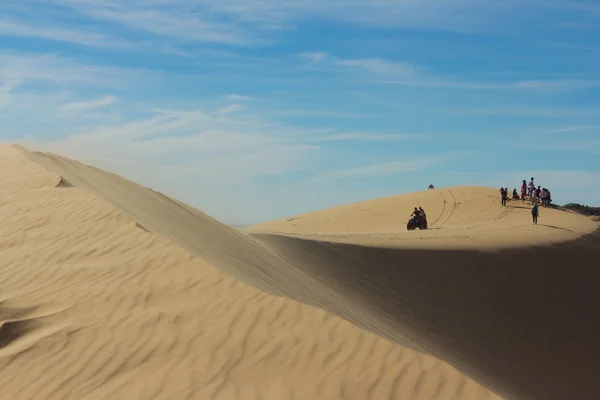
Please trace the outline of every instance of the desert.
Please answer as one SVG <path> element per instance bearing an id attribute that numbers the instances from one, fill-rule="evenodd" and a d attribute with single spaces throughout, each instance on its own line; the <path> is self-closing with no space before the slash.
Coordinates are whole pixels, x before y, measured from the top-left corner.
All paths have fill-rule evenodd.
<path id="1" fill-rule="evenodd" d="M 541 210 L 539 226 L 532 226 L 527 209 L 518 202 L 503 209 L 494 188 L 452 187 L 347 205 L 240 229 L 232 229 L 184 203 L 101 170 L 54 154 L 38 153 L 15 145 L 2 148 L 2 228 L 0 361 L 4 399 L 95 399 L 118 398 L 218 399 L 536 399 L 595 398 L 600 393 L 595 381 L 598 371 L 598 324 L 596 316 L 599 238 L 596 221 L 576 213 L 555 209 Z M 405 222 L 416 204 L 428 211 L 429 230 L 406 232 Z"/>

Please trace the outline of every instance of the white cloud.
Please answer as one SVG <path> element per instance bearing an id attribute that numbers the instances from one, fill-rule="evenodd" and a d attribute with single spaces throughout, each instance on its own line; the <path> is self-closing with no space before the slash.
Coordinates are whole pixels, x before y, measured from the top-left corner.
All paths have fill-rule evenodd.
<path id="1" fill-rule="evenodd" d="M 121 174 L 130 179 L 161 190 L 171 190 L 192 181 L 197 188 L 216 188 L 233 184 L 247 183 L 265 176 L 277 176 L 296 171 L 310 170 L 318 164 L 321 147 L 303 142 L 299 130 L 290 132 L 277 129 L 263 129 L 264 123 L 250 117 L 231 118 L 227 115 L 215 115 L 209 111 L 181 112 L 174 111 L 170 114 L 161 114 L 152 118 L 99 128 L 58 139 L 30 139 L 20 141 L 24 146 L 39 150 L 55 152 Z"/>
<path id="2" fill-rule="evenodd" d="M 327 135 L 322 137 L 318 140 L 325 142 L 330 141 L 389 141 L 406 140 L 415 136 L 411 134 L 385 134 L 374 132 L 350 132 L 348 133 L 344 133 Z"/>
<path id="3" fill-rule="evenodd" d="M 569 133 L 571 132 L 586 131 L 594 129 L 600 129 L 600 125 L 578 125 L 576 126 L 569 126 L 547 130 L 547 131 L 543 132 L 550 135 L 556 134 Z"/>
<path id="4" fill-rule="evenodd" d="M 29 0 L 18 6 L 9 4 L 3 8 L 4 18 L 0 28 L 5 34 L 35 37 L 93 46 L 130 45 L 127 41 L 117 40 L 132 30 L 147 35 L 146 41 L 164 40 L 163 45 L 185 42 L 200 42 L 233 45 L 248 45 L 268 43 L 279 39 L 273 32 L 292 29 L 317 17 L 323 24 L 328 21 L 341 22 L 374 29 L 409 28 L 474 32 L 495 32 L 500 28 L 504 34 L 511 26 L 517 27 L 526 26 L 530 29 L 553 29 L 561 25 L 533 24 L 536 13 L 547 7 L 562 8 L 589 17 L 595 15 L 582 7 L 574 7 L 573 2 L 566 2 L 534 0 L 524 3 L 518 0 L 507 0 L 500 2 L 482 2 L 471 0 L 454 0 L 443 2 L 404 0 L 331 0 L 327 1 L 315 0 L 288 1 L 274 0 L 149 0 Z M 324 59 L 326 53 L 314 52 L 310 58 L 315 65 Z M 165 47 L 167 53 L 183 55 L 189 53 L 169 47 Z M 65 21 L 79 21 L 78 25 L 65 28 Z M 88 26 L 95 26 L 105 32 L 90 32 Z M 112 37 L 115 30 L 119 31 L 118 37 Z"/>
<path id="5" fill-rule="evenodd" d="M 517 82 L 513 84 L 507 84 L 505 88 L 510 89 L 532 91 L 546 91 L 557 92 L 600 87 L 600 80 L 588 80 L 566 79 L 559 79 L 555 80 L 529 80 Z"/>
<path id="6" fill-rule="evenodd" d="M 249 96 L 247 96 L 236 94 L 231 94 L 227 96 L 228 99 L 232 101 L 249 101 L 253 100 L 253 98 Z"/>
<path id="7" fill-rule="evenodd" d="M 144 71 L 83 63 L 77 60 L 50 54 L 9 53 L 0 51 L 0 85 L 12 84 L 16 86 L 25 81 L 32 83 L 45 82 L 60 85 L 77 85 L 81 87 L 112 87 L 121 89 L 147 76 L 148 72 Z"/>
<path id="8" fill-rule="evenodd" d="M 577 139 L 570 137 L 557 140 L 548 141 L 546 140 L 535 142 L 523 142 L 518 144 L 522 147 L 537 150 L 553 150 L 565 152 L 583 153 L 600 154 L 600 140 L 596 138 L 589 138 L 591 139 L 583 138 Z"/>
<path id="9" fill-rule="evenodd" d="M 456 80 L 449 78 L 441 78 L 434 76 L 421 75 L 419 76 L 415 75 L 414 79 L 381 79 L 378 83 L 418 87 L 446 88 L 455 89 L 480 90 L 498 90 L 528 92 L 562 92 L 600 87 L 600 81 L 594 80 L 567 80 L 563 79 L 553 80 L 531 80 L 511 82 L 493 82 Z"/>
<path id="10" fill-rule="evenodd" d="M 11 98 L 11 92 L 14 86 L 8 83 L 6 83 L 1 86 L 0 87 L 0 108 L 6 107 L 9 103 Z"/>
<path id="11" fill-rule="evenodd" d="M 471 0 L 454 0 L 447 2 L 435 2 L 404 0 L 382 0 L 375 2 L 367 0 L 331 0 L 326 2 L 318 0 L 286 1 L 272 0 L 223 0 L 216 2 L 209 0 L 174 0 L 170 1 L 116 0 L 111 1 L 99 0 L 78 1 L 74 0 L 53 0 L 53 3 L 71 6 L 81 13 L 95 18 L 116 22 L 155 33 L 190 39 L 233 42 L 239 41 L 241 32 L 232 32 L 233 26 L 238 28 L 247 26 L 262 30 L 286 29 L 313 17 L 345 22 L 375 28 L 406 27 L 427 27 L 435 29 L 468 30 L 488 30 L 490 25 L 497 26 L 509 15 L 518 12 L 522 15 L 528 15 L 525 10 L 538 10 L 550 5 L 548 1 L 533 0 L 525 4 L 516 0 L 507 0 L 502 2 L 484 3 Z M 229 26 L 221 21 L 230 21 Z M 167 13 L 165 5 L 169 6 Z"/>
<path id="12" fill-rule="evenodd" d="M 384 163 L 372 165 L 367 165 L 343 169 L 329 170 L 316 174 L 315 179 L 319 181 L 328 181 L 342 179 L 358 179 L 380 177 L 395 175 L 418 171 L 426 169 L 450 157 L 449 156 L 429 157 L 423 156 L 423 157 L 406 160 L 400 160 Z"/>
<path id="13" fill-rule="evenodd" d="M 213 114 L 221 115 L 234 113 L 243 109 L 243 106 L 239 104 L 232 104 L 225 107 L 219 109 Z"/>
<path id="14" fill-rule="evenodd" d="M 364 71 L 368 73 L 367 77 L 371 78 L 377 83 L 388 85 L 399 85 L 404 86 L 475 90 L 503 90 L 527 92 L 562 92 L 600 87 L 600 80 L 568 79 L 542 80 L 525 80 L 513 82 L 502 82 L 468 81 L 455 78 L 438 76 L 434 73 L 426 71 L 422 68 L 406 62 L 385 60 L 380 58 L 366 58 L 364 59 L 337 59 L 334 63 L 345 68 L 352 68 Z"/>
<path id="15" fill-rule="evenodd" d="M 36 22 L 18 22 L 5 19 L 0 19 L 0 36 L 9 36 L 32 37 L 65 42 L 90 46 L 107 47 L 130 47 L 131 43 L 108 35 L 97 33 L 91 33 L 75 30 L 69 30 L 64 28 L 39 26 Z"/>
<path id="16" fill-rule="evenodd" d="M 53 0 L 55 4 L 71 7 L 76 12 L 88 18 L 95 20 L 123 26 L 127 28 L 145 32 L 156 36 L 174 39 L 179 41 L 220 43 L 241 45 L 254 42 L 253 33 L 232 22 L 226 22 L 220 17 L 224 14 L 215 7 L 202 1 L 194 4 L 184 0 L 175 0 L 171 2 L 134 0 L 130 1 L 115 1 L 107 2 L 103 0 L 82 1 L 62 0 Z"/>
<path id="17" fill-rule="evenodd" d="M 297 55 L 310 63 L 308 64 L 315 65 L 322 61 L 328 56 L 327 53 L 321 52 L 304 52 Z"/>
<path id="18" fill-rule="evenodd" d="M 317 109 L 313 110 L 307 109 L 264 109 L 263 112 L 280 117 L 295 117 L 318 118 L 335 118 L 352 119 L 359 118 L 357 119 L 370 118 L 378 118 L 378 114 L 360 112 L 356 112 L 344 111 L 345 112 L 331 110 Z"/>
<path id="19" fill-rule="evenodd" d="M 415 68 L 408 63 L 387 61 L 379 58 L 371 58 L 367 59 L 355 59 L 341 60 L 337 61 L 338 64 L 349 67 L 355 67 L 363 69 L 375 74 L 386 76 L 399 78 L 404 77 L 414 77 L 416 74 Z"/>
<path id="20" fill-rule="evenodd" d="M 600 108 L 583 108 L 579 107 L 575 108 L 565 107 L 558 108 L 538 107 L 533 107 L 529 105 L 522 106 L 475 108 L 446 108 L 434 110 L 434 111 L 443 113 L 467 116 L 512 116 L 542 118 L 557 118 L 572 117 L 595 116 L 600 115 Z"/>
<path id="21" fill-rule="evenodd" d="M 63 107 L 64 109 L 69 111 L 80 110 L 86 110 L 100 108 L 105 107 L 112 104 L 116 101 L 116 97 L 112 96 L 105 96 L 97 99 L 79 102 L 75 102 L 64 104 Z"/>

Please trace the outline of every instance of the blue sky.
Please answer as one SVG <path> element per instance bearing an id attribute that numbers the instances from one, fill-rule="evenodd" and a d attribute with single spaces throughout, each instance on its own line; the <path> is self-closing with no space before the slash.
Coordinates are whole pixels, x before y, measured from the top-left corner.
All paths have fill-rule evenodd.
<path id="1" fill-rule="evenodd" d="M 516 187 L 521 180 L 534 176 L 539 184 L 550 188 L 556 201 L 600 205 L 600 5 L 596 2 L 552 0 L 517 1 L 335 0 L 218 0 L 2 0 L 0 8 L 0 140 L 75 158 L 174 196 L 229 224 L 249 224 L 346 203 L 424 189 L 431 183 L 439 187 L 457 184 Z"/>

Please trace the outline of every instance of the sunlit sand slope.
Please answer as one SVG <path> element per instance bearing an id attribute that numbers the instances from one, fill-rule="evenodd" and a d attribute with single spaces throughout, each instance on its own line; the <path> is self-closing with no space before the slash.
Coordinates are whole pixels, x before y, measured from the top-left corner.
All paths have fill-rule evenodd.
<path id="1" fill-rule="evenodd" d="M 574 213 L 551 208 L 540 208 L 540 215 L 537 227 L 532 222 L 530 201 L 509 201 L 508 207 L 501 207 L 499 189 L 463 186 L 417 192 L 341 206 L 256 225 L 244 230 L 277 233 L 315 239 L 397 247 L 451 249 L 463 248 L 478 249 L 496 249 L 510 247 L 519 247 L 568 241 L 593 232 L 598 226 L 592 219 Z M 407 231 L 406 224 L 415 207 L 422 207 L 427 213 L 429 229 L 421 232 Z"/>

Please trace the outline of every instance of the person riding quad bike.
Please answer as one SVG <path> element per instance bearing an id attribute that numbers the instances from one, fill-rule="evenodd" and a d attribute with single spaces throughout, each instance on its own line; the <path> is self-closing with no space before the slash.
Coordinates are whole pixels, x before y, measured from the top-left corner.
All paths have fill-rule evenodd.
<path id="1" fill-rule="evenodd" d="M 407 230 L 414 230 L 417 228 L 421 229 L 419 230 L 427 229 L 427 222 L 424 210 L 415 208 L 411 216 L 412 218 L 408 221 L 407 226 Z"/>

